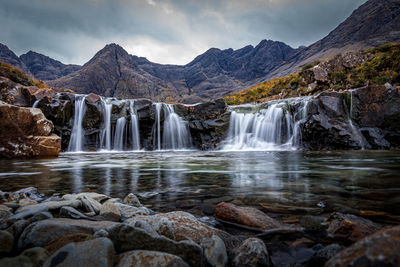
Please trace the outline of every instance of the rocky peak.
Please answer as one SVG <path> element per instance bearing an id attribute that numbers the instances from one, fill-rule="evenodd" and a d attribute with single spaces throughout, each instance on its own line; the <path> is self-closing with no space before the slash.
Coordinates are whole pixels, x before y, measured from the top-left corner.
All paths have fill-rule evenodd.
<path id="1" fill-rule="evenodd" d="M 11 65 L 19 68 L 25 72 L 29 74 L 30 74 L 29 71 L 24 64 L 13 51 L 9 49 L 6 45 L 0 43 L 0 61 Z"/>
<path id="2" fill-rule="evenodd" d="M 60 62 L 42 54 L 33 51 L 29 51 L 29 52 L 20 56 L 20 59 L 30 71 L 34 76 L 36 78 L 43 80 L 53 80 L 69 74 L 81 68 L 79 65 L 66 65 Z"/>

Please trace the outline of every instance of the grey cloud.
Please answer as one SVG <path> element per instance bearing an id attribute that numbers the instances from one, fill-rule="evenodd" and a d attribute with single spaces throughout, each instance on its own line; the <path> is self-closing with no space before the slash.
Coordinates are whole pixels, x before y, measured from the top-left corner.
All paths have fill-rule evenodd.
<path id="1" fill-rule="evenodd" d="M 122 0 L 11 0 L 0 0 L 0 41 L 19 54 L 34 50 L 68 63 L 84 63 L 107 43 L 114 42 L 122 44 L 131 53 L 140 52 L 151 60 L 161 63 L 186 63 L 209 47 L 230 48 L 238 48 L 250 44 L 256 45 L 261 39 L 270 39 L 282 41 L 292 46 L 307 45 L 324 36 L 346 18 L 356 8 L 366 0 L 237 0 Z"/>

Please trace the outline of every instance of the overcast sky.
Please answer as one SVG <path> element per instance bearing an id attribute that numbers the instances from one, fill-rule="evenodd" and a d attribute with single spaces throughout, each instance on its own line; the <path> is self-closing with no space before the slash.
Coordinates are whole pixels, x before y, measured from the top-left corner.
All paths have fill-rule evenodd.
<path id="1" fill-rule="evenodd" d="M 311 44 L 326 35 L 349 16 L 351 12 L 367 0 L 160 0 L 0 0 L 0 41 L 19 55 L 30 50 L 45 54 L 65 63 L 83 64 L 108 43 L 118 43 L 131 54 L 146 57 L 153 62 L 175 64 L 186 64 L 211 47 L 224 49 L 231 48 L 237 49 L 249 44 L 256 45 L 263 39 L 282 41 L 294 47 Z"/>

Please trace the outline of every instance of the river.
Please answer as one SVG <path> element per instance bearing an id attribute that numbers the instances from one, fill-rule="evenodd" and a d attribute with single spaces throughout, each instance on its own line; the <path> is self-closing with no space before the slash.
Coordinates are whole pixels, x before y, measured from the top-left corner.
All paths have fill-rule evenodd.
<path id="1" fill-rule="evenodd" d="M 163 211 L 179 209 L 188 210 L 206 211 L 208 207 L 222 201 L 231 201 L 239 205 L 257 206 L 261 203 L 308 207 L 322 206 L 328 211 L 370 210 L 386 212 L 393 215 L 400 215 L 400 153 L 391 151 L 354 151 L 314 152 L 297 150 L 297 151 L 250 151 L 236 152 L 212 151 L 183 151 L 92 153 L 63 153 L 56 159 L 0 160 L 0 188 L 4 191 L 12 191 L 31 186 L 38 188 L 40 192 L 49 195 L 56 193 L 76 193 L 84 191 L 92 191 L 108 194 L 114 197 L 122 198 L 131 192 L 139 195 L 143 203 L 154 210 Z"/>

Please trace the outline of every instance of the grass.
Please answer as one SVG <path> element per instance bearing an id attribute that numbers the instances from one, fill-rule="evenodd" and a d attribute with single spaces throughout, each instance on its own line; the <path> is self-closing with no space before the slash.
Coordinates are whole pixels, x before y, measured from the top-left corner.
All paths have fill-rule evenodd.
<path id="1" fill-rule="evenodd" d="M 316 94 L 326 90 L 333 90 L 337 91 L 345 89 L 357 88 L 368 85 L 382 85 L 386 83 L 390 83 L 394 85 L 400 85 L 400 44 L 392 43 L 380 46 L 363 52 L 364 55 L 368 55 L 370 59 L 360 65 L 350 68 L 345 68 L 339 71 L 334 71 L 328 74 L 328 81 L 317 83 L 314 90 L 309 91 L 309 85 L 306 81 L 310 73 L 309 69 L 319 64 L 319 61 L 315 61 L 304 66 L 300 72 L 288 75 L 280 78 L 276 78 L 263 82 L 252 87 L 231 95 L 224 97 L 229 105 L 234 105 L 258 102 L 264 102 L 271 99 L 292 97 Z"/>

